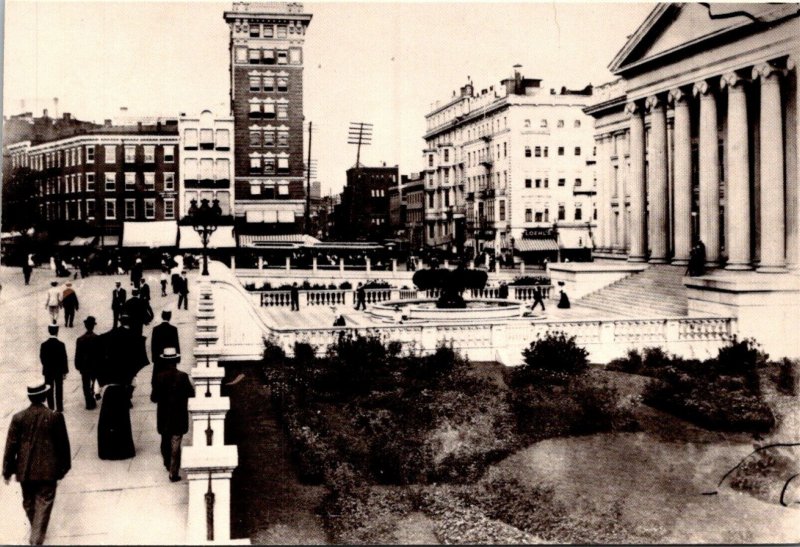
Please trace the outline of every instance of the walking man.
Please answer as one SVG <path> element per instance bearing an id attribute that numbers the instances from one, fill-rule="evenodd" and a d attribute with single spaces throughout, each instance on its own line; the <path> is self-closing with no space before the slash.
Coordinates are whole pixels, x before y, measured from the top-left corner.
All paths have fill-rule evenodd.
<path id="1" fill-rule="evenodd" d="M 73 327 L 75 314 L 75 311 L 79 309 L 79 303 L 77 295 L 72 288 L 72 283 L 67 281 L 66 287 L 63 293 L 62 302 L 62 306 L 64 310 L 65 322 L 65 327 Z"/>
<path id="2" fill-rule="evenodd" d="M 139 294 L 139 290 L 135 288 L 131 289 L 132 297 L 125 302 L 124 309 L 124 313 L 128 315 L 130 327 L 137 334 L 141 336 L 144 324 L 150 324 L 154 317 L 152 309 L 149 302 L 142 300 Z"/>
<path id="3" fill-rule="evenodd" d="M 175 348 L 165 348 L 163 352 L 159 357 L 166 368 L 157 375 L 153 394 L 157 407 L 157 429 L 161 437 L 161 452 L 165 468 L 169 471 L 170 481 L 175 482 L 180 480 L 180 466 L 182 437 L 189 429 L 188 400 L 196 394 L 187 374 L 177 369 L 177 365 L 180 361 L 180 355 Z"/>
<path id="4" fill-rule="evenodd" d="M 121 282 L 117 281 L 114 289 L 112 292 L 112 301 L 111 306 L 113 313 L 113 328 L 117 328 L 119 321 L 119 317 L 127 300 L 127 294 L 125 289 L 121 287 Z"/>
<path id="5" fill-rule="evenodd" d="M 140 299 L 148 303 L 149 304 L 151 298 L 150 287 L 148 283 L 148 279 L 144 276 L 141 280 L 139 288 L 139 293 Z"/>
<path id="6" fill-rule="evenodd" d="M 151 354 L 153 362 L 153 367 L 151 383 L 151 401 L 156 403 L 155 396 L 155 385 L 156 379 L 159 373 L 165 370 L 165 361 L 160 358 L 166 348 L 174 348 L 180 355 L 180 347 L 178 329 L 169 323 L 172 315 L 171 310 L 163 310 L 161 314 L 162 322 L 153 328 L 151 338 Z"/>
<path id="7" fill-rule="evenodd" d="M 26 261 L 23 263 L 22 268 L 23 275 L 24 277 L 25 285 L 29 285 L 30 280 L 33 268 L 31 263 L 32 261 L 30 255 L 29 255 Z"/>
<path id="8" fill-rule="evenodd" d="M 542 311 L 545 311 L 545 305 L 543 299 L 543 294 L 541 288 L 538 286 L 536 286 L 533 292 L 533 303 L 531 308 L 531 312 L 535 310 L 536 306 L 540 304 L 542 308 Z"/>
<path id="9" fill-rule="evenodd" d="M 141 258 L 136 258 L 135 262 L 131 269 L 130 277 L 132 283 L 135 288 L 139 288 L 140 283 L 142 279 L 143 271 L 142 261 Z"/>
<path id="10" fill-rule="evenodd" d="M 299 290 L 295 281 L 290 290 L 290 297 L 291 311 L 299 311 Z"/>
<path id="11" fill-rule="evenodd" d="M 188 280 L 186 276 L 186 272 L 185 270 L 181 272 L 180 277 L 178 281 L 178 292 L 179 296 L 177 308 L 180 309 L 182 304 L 184 310 L 188 310 L 188 297 L 189 289 Z"/>
<path id="12" fill-rule="evenodd" d="M 365 297 L 365 290 L 362 283 L 358 283 L 357 287 L 356 292 L 357 303 L 355 309 L 357 310 L 361 309 L 366 310 Z"/>
<path id="13" fill-rule="evenodd" d="M 61 306 L 63 297 L 62 292 L 58 287 L 58 281 L 51 281 L 51 286 L 47 293 L 47 297 L 45 307 L 48 311 L 54 325 L 58 323 L 58 317 L 59 309 Z"/>
<path id="14" fill-rule="evenodd" d="M 167 288 L 168 278 L 167 273 L 165 269 L 163 269 L 160 275 L 161 296 L 164 297 L 168 296 L 167 295 L 166 288 Z"/>
<path id="15" fill-rule="evenodd" d="M 49 325 L 48 330 L 50 337 L 40 345 L 40 361 L 42 365 L 42 371 L 45 381 L 50 387 L 47 393 L 47 400 L 49 408 L 63 413 L 63 382 L 64 378 L 68 372 L 67 355 L 65 344 L 58 339 L 58 335 L 59 329 L 58 325 Z"/>
<path id="16" fill-rule="evenodd" d="M 56 493 L 57 481 L 61 480 L 71 468 L 71 456 L 69 440 L 63 414 L 54 412 L 44 407 L 43 403 L 50 388 L 47 384 L 26 388 L 31 405 L 26 409 L 15 414 L 12 418 L 7 437 L 3 463 L 3 478 L 7 485 L 14 474 L 20 483 L 23 497 L 23 507 L 31 527 L 29 543 L 33 545 L 41 545 L 44 541 Z"/>
<path id="17" fill-rule="evenodd" d="M 98 336 L 94 332 L 96 321 L 93 316 L 88 316 L 84 322 L 86 332 L 76 339 L 76 344 L 74 362 L 76 370 L 80 372 L 82 380 L 82 385 L 85 401 L 85 409 L 91 410 L 96 408 L 96 401 L 94 393 L 94 385 L 99 356 L 98 347 Z"/>

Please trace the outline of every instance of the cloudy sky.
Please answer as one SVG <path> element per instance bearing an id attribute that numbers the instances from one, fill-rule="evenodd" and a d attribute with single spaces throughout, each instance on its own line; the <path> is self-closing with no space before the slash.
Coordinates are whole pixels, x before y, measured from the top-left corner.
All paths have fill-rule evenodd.
<path id="1" fill-rule="evenodd" d="M 524 76 L 542 78 L 546 87 L 597 85 L 612 78 L 606 66 L 654 5 L 631 3 L 620 4 L 468 2 L 358 3 L 304 2 L 305 10 L 314 16 L 306 36 L 304 86 L 305 116 L 314 126 L 312 155 L 317 161 L 324 192 L 341 190 L 345 170 L 355 162 L 355 147 L 346 144 L 348 121 L 361 121 L 374 123 L 374 143 L 362 152 L 362 163 L 399 165 L 402 174 L 420 170 L 424 116 L 433 102 L 446 100 L 470 76 L 478 89 L 495 85 L 521 63 Z M 193 113 L 206 109 L 228 114 L 228 29 L 222 17 L 230 2 L 99 2 L 11 0 L 5 1 L 3 115 L 26 111 L 54 113 L 54 97 L 58 97 L 58 113 L 70 112 L 77 118 L 99 121 L 116 116 L 123 105 L 134 115 Z"/>

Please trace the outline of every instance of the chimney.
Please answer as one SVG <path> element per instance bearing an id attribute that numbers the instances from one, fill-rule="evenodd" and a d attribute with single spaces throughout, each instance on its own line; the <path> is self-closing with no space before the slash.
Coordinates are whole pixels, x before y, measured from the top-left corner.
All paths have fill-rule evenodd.
<path id="1" fill-rule="evenodd" d="M 519 70 L 523 65 L 517 64 L 513 66 L 514 70 L 515 93 L 520 94 L 524 92 L 521 87 L 521 83 L 522 77 Z"/>
<path id="2" fill-rule="evenodd" d="M 142 123 L 143 122 L 139 121 L 137 123 L 137 130 L 138 132 L 142 132 Z"/>
<path id="3" fill-rule="evenodd" d="M 112 120 L 110 119 L 105 119 L 104 122 L 104 127 L 111 127 L 112 125 Z"/>
<path id="4" fill-rule="evenodd" d="M 43 109 L 43 117 L 46 118 L 48 117 L 48 109 Z"/>
<path id="5" fill-rule="evenodd" d="M 71 119 L 71 115 L 69 112 L 65 112 L 64 114 L 63 112 L 63 120 L 68 121 L 72 120 Z"/>

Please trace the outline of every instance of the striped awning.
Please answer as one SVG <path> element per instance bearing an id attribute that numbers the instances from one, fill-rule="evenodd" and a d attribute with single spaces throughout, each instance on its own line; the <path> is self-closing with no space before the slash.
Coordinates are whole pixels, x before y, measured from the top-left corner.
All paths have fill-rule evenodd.
<path id="1" fill-rule="evenodd" d="M 301 246 L 312 246 L 317 243 L 320 243 L 318 239 L 306 234 L 278 234 L 266 235 L 240 234 L 238 237 L 240 247 L 273 249 L 288 248 L 298 248 Z"/>
<path id="2" fill-rule="evenodd" d="M 559 248 L 556 240 L 551 238 L 545 238 L 543 239 L 520 239 L 515 241 L 515 248 L 520 252 L 531 252 L 554 251 L 558 251 Z"/>

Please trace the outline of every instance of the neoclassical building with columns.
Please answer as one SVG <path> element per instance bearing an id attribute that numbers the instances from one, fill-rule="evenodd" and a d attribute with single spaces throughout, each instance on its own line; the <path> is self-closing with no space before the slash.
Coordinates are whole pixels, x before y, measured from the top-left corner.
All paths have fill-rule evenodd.
<path id="1" fill-rule="evenodd" d="M 598 150 L 598 226 L 595 243 L 599 255 L 634 262 L 686 265 L 695 242 L 704 242 L 708 275 L 685 279 L 691 311 L 734 313 L 740 318 L 760 305 L 778 305 L 778 316 L 798 310 L 800 262 L 800 196 L 798 190 L 798 62 L 800 58 L 800 9 L 797 4 L 692 4 L 664 3 L 656 6 L 608 66 L 618 79 L 595 88 L 594 103 L 584 111 L 595 118 L 595 139 Z"/>

